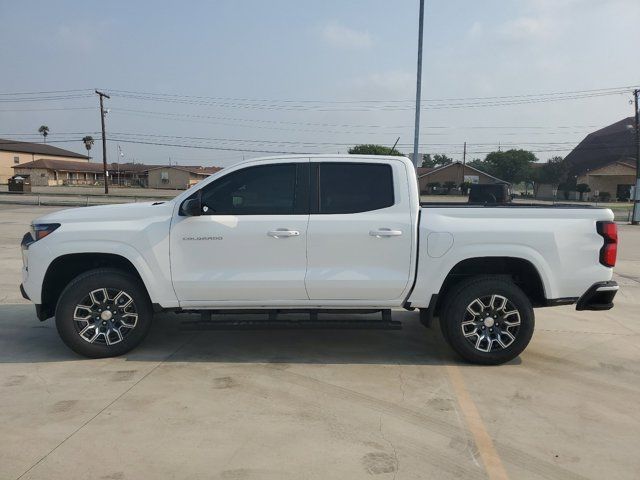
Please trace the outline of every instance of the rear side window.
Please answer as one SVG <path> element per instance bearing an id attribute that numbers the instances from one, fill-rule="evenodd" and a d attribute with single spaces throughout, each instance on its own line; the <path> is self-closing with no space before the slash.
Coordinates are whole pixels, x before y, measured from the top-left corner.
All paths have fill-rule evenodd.
<path id="1" fill-rule="evenodd" d="M 376 210 L 389 207 L 394 204 L 393 180 L 391 166 L 384 164 L 350 163 L 338 163 L 328 162 L 319 164 L 319 172 L 318 176 L 319 182 L 319 214 L 338 214 L 355 213 Z"/>

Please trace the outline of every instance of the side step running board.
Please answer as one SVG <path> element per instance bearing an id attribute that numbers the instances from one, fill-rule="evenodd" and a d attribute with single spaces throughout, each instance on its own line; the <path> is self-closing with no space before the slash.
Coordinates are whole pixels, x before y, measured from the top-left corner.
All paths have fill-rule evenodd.
<path id="1" fill-rule="evenodd" d="M 384 310 L 368 310 L 364 311 L 342 310 L 261 310 L 237 311 L 232 310 L 214 311 L 208 310 L 200 311 L 200 320 L 189 320 L 181 322 L 182 328 L 186 330 L 193 330 L 262 329 L 285 329 L 292 328 L 315 329 L 401 329 L 401 322 L 391 320 L 391 309 Z M 381 320 L 348 318 L 344 319 L 329 318 L 319 319 L 318 314 L 333 314 L 373 313 L 381 312 Z M 242 318 L 243 314 L 260 315 L 268 315 L 263 319 L 252 319 Z M 298 314 L 296 318 L 282 318 L 293 314 Z M 233 315 L 235 318 L 220 318 L 227 315 Z M 299 318 L 301 314 L 306 314 L 309 318 Z"/>

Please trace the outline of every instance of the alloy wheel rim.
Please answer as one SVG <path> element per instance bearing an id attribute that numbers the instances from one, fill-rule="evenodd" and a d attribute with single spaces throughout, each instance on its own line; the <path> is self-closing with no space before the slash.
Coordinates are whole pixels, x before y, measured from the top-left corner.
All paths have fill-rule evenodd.
<path id="1" fill-rule="evenodd" d="M 99 288 L 88 293 L 74 309 L 73 319 L 76 330 L 80 337 L 89 343 L 109 346 L 117 344 L 123 341 L 137 325 L 138 315 L 135 303 L 130 295 L 125 290 L 109 288 Z"/>
<path id="2" fill-rule="evenodd" d="M 461 325 L 462 333 L 466 340 L 471 343 L 476 350 L 486 353 L 507 348 L 515 341 L 521 324 L 521 318 L 520 313 L 513 303 L 505 296 L 495 294 L 475 298 L 466 308 L 463 321 Z"/>

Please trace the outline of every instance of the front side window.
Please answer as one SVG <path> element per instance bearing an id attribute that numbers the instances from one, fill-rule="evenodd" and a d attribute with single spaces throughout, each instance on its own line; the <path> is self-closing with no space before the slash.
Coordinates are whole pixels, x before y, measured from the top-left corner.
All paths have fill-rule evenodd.
<path id="1" fill-rule="evenodd" d="M 319 164 L 319 214 L 338 214 L 355 213 L 376 210 L 389 207 L 394 204 L 393 178 L 391 166 L 386 164 L 348 163 L 340 163 L 329 162 Z"/>
<path id="2" fill-rule="evenodd" d="M 281 215 L 294 213 L 296 192 L 296 163 L 279 164 L 250 167 L 228 174 L 203 188 L 201 192 L 201 199 L 203 214 L 214 215 Z"/>

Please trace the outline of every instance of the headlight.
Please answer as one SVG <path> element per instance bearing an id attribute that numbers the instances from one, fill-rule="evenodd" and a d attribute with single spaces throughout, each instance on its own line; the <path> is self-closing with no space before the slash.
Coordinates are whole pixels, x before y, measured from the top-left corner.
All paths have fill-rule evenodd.
<path id="1" fill-rule="evenodd" d="M 50 223 L 48 224 L 32 224 L 31 229 L 31 234 L 34 242 L 40 240 L 48 235 L 60 227 L 60 223 Z"/>

